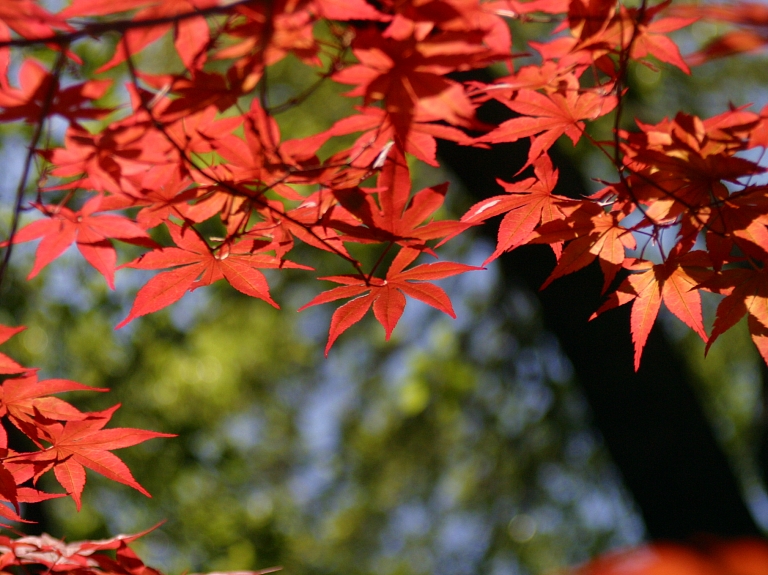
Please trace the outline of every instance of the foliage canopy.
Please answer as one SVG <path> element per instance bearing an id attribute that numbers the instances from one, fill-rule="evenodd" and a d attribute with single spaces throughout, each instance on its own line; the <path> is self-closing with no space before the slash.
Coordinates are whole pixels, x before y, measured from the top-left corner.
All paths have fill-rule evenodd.
<path id="1" fill-rule="evenodd" d="M 630 130 L 624 114 L 630 66 L 688 68 L 710 59 L 758 47 L 766 41 L 749 26 L 763 24 L 761 7 L 743 3 L 738 9 L 592 0 L 434 0 L 430 1 L 300 0 L 74 0 L 57 12 L 31 0 L 11 0 L 0 6 L 0 122 L 24 125 L 30 139 L 16 194 L 0 279 L 6 273 L 14 244 L 39 240 L 30 280 L 73 244 L 113 289 L 116 269 L 154 270 L 118 327 L 173 304 L 190 292 L 224 279 L 233 289 L 277 307 L 263 270 L 320 270 L 322 280 L 334 284 L 300 308 L 346 300 L 332 314 L 326 351 L 371 310 L 389 339 L 411 297 L 455 317 L 449 295 L 433 282 L 481 268 L 437 259 L 439 247 L 475 226 L 500 216 L 497 245 L 486 263 L 526 244 L 549 244 L 558 263 L 542 287 L 598 261 L 607 299 L 594 315 L 631 302 L 631 333 L 638 370 L 644 347 L 662 304 L 709 345 L 746 316 L 752 340 L 768 363 L 768 203 L 760 156 L 768 146 L 768 111 L 734 107 L 708 119 L 680 113 L 652 125 L 638 118 Z M 5 519 L 20 521 L 19 504 L 55 497 L 31 487 L 49 470 L 79 508 L 86 467 L 145 492 L 113 450 L 167 434 L 128 428 L 104 429 L 116 408 L 85 414 L 52 394 L 85 388 L 64 378 L 39 381 L 35 371 L 1 355 L 2 416 L 35 445 L 28 451 L 10 450 L 5 434 L 0 435 L 0 497 L 16 508 L 0 506 Z M 415 163 L 438 166 L 437 138 L 476 148 L 529 140 L 526 160 L 515 181 L 498 181 L 502 191 L 474 205 L 458 220 L 446 216 L 447 183 L 413 190 Z M 145 573 L 121 537 L 61 551 L 57 542 L 8 540 L 7 564 Z M 549 155 L 553 145 L 593 145 L 615 167 L 616 177 L 588 198 L 558 195 L 558 171 Z M 311 126 L 301 138 L 282 138 L 279 118 L 306 109 L 314 94 L 330 85 L 345 88 L 343 114 L 331 126 Z M 685 59 L 670 35 L 702 18 L 731 23 L 735 28 Z M 304 90 L 284 96 L 270 81 L 281 65 L 304 78 Z M 515 116 L 495 126 L 477 119 L 477 108 L 491 99 L 507 107 Z M 709 335 L 701 312 L 701 292 L 723 295 Z M 548 34 L 515 47 L 511 27 L 549 25 Z M 168 62 L 154 62 L 145 55 L 162 39 L 172 42 L 176 54 Z M 481 83 L 471 72 L 491 67 L 497 79 Z M 30 544 L 53 555 L 26 555 L 13 550 Z M 298 244 L 334 257 L 307 256 L 294 250 Z M 102 558 L 93 551 L 118 548 L 117 560 Z M 22 328 L 2 327 L 0 339 L 7 340 Z M 132 259 L 118 266 L 118 244 L 121 250 Z M 104 48 L 96 62 L 92 43 Z"/>

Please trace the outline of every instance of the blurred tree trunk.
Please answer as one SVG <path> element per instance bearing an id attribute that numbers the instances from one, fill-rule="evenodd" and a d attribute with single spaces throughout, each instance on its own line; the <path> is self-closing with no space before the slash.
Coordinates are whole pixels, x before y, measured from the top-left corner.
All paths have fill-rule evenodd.
<path id="1" fill-rule="evenodd" d="M 499 258 L 507 285 L 523 285 L 538 295 L 546 329 L 556 335 L 562 349 L 572 363 L 578 381 L 590 405 L 594 421 L 644 519 L 649 538 L 682 541 L 703 533 L 721 536 L 745 536 L 761 534 L 743 500 L 740 488 L 703 412 L 690 383 L 693 376 L 657 324 L 651 332 L 638 373 L 633 372 L 633 351 L 629 328 L 629 305 L 606 313 L 590 323 L 588 319 L 599 305 L 603 277 L 596 263 L 575 274 L 557 280 L 544 291 L 538 289 L 556 264 L 549 246 L 526 246 Z M 527 142 L 494 146 L 491 150 L 462 147 L 442 141 L 439 148 L 441 163 L 456 174 L 476 201 L 502 192 L 495 178 L 511 181 L 527 157 Z M 557 193 L 575 198 L 587 193 L 582 178 L 569 158 L 560 154 L 552 159 L 560 173 Z M 480 111 L 481 120 L 496 124 L 511 117 L 511 112 L 501 104 L 487 103 Z"/>

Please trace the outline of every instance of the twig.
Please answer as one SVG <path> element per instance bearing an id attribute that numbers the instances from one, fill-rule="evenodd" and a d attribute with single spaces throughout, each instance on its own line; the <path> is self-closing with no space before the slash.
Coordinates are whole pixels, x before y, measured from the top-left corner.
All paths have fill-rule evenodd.
<path id="1" fill-rule="evenodd" d="M 13 239 L 18 229 L 23 200 L 36 150 L 37 145 L 42 136 L 46 118 L 49 114 L 57 91 L 60 77 L 66 61 L 66 44 L 58 56 L 52 71 L 51 79 L 44 97 L 40 113 L 40 118 L 36 124 L 34 133 L 30 141 L 28 149 L 22 170 L 22 174 L 16 190 L 13 214 L 10 229 L 8 243 L 0 268 L 0 286 L 1 286 L 9 264 L 13 246 Z"/>

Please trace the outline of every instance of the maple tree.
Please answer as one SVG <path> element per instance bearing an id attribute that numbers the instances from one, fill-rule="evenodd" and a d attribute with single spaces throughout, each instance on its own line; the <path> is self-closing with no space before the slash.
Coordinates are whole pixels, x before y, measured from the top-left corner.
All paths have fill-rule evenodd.
<path id="1" fill-rule="evenodd" d="M 743 318 L 762 358 L 768 363 L 768 194 L 759 176 L 767 170 L 748 153 L 768 147 L 768 111 L 735 107 L 708 119 L 680 113 L 652 125 L 637 118 L 635 130 L 624 129 L 623 112 L 629 66 L 689 68 L 710 59 L 764 46 L 765 9 L 746 2 L 737 9 L 640 2 L 631 7 L 612 0 L 433 0 L 429 1 L 301 0 L 73 0 L 57 13 L 32 0 L 11 0 L 0 6 L 0 122 L 28 124 L 32 131 L 14 201 L 0 277 L 6 273 L 14 244 L 39 240 L 29 279 L 37 275 L 73 244 L 112 289 L 116 269 L 162 270 L 144 284 L 119 328 L 222 279 L 241 292 L 277 307 L 262 269 L 315 271 L 316 261 L 297 261 L 297 243 L 333 256 L 348 272 L 318 277 L 335 284 L 302 307 L 336 302 L 325 352 L 371 310 L 389 339 L 411 297 L 453 316 L 451 299 L 434 281 L 480 269 L 456 262 L 434 261 L 440 246 L 475 226 L 501 215 L 496 248 L 486 263 L 527 244 L 550 244 L 558 262 L 542 287 L 598 261 L 604 277 L 605 302 L 594 315 L 630 303 L 635 370 L 662 304 L 710 345 Z M 37 450 L 14 452 L 0 433 L 0 496 L 15 508 L 0 506 L 4 518 L 21 522 L 17 505 L 53 497 L 32 487 L 49 470 L 79 507 L 86 467 L 144 493 L 125 465 L 110 451 L 167 434 L 123 428 L 104 429 L 115 408 L 86 414 L 50 394 L 85 388 L 69 380 L 37 380 L 36 373 L 3 355 L 0 415 L 32 441 Z M 473 148 L 529 140 L 526 162 L 514 182 L 498 181 L 503 193 L 478 202 L 457 220 L 445 215 L 446 183 L 413 191 L 416 162 L 438 166 L 437 139 Z M 555 143 L 594 145 L 614 166 L 617 177 L 587 198 L 558 195 L 558 172 L 549 155 Z M 352 112 L 327 128 L 297 139 L 282 137 L 280 114 L 303 107 L 320 85 L 343 84 Z M 670 35 L 704 17 L 736 27 L 685 59 Z M 70 556 L 90 557 L 95 550 L 118 549 L 117 559 L 83 559 L 90 569 L 144 571 L 123 539 L 84 544 Z M 288 61 L 311 80 L 307 91 L 276 102 L 269 71 Z M 549 40 L 527 43 L 525 54 L 514 52 L 510 25 L 553 23 Z M 144 66 L 144 52 L 166 37 L 177 56 L 161 70 Z M 494 126 L 476 118 L 478 107 L 493 99 L 516 115 Z M 97 69 L 79 54 L 94 38 L 113 45 Z M 701 293 L 722 295 L 709 336 L 702 316 Z M 493 82 L 463 81 L 461 73 L 490 67 L 505 69 Z M 131 244 L 146 251 L 119 266 L 116 241 Z M 63 563 L 35 558 L 37 563 L 58 570 Z M 0 334 L 4 342 L 20 329 L 7 327 Z M 38 541 L 27 545 L 57 549 L 55 543 Z M 115 94 L 125 88 L 125 102 L 114 105 Z M 57 139 L 53 121 L 67 126 Z"/>

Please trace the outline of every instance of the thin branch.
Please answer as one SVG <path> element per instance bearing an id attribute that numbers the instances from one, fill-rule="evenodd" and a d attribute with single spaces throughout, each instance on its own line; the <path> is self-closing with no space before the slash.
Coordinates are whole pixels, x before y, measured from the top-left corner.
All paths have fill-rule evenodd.
<path id="1" fill-rule="evenodd" d="M 198 17 L 227 13 L 238 6 L 255 3 L 260 3 L 260 0 L 235 0 L 223 6 L 216 6 L 170 16 L 135 20 L 118 20 L 111 22 L 99 22 L 85 25 L 81 28 L 72 32 L 56 34 L 38 38 L 23 38 L 0 41 L 0 48 L 7 47 L 33 47 L 43 44 L 65 46 L 84 37 L 93 37 L 103 35 L 110 32 L 125 32 L 129 30 L 171 24 Z"/>
<path id="2" fill-rule="evenodd" d="M 50 81 L 41 106 L 40 116 L 29 144 L 20 179 L 16 190 L 13 214 L 9 234 L 8 244 L 0 268 L 0 284 L 1 286 L 10 261 L 13 245 L 13 240 L 18 228 L 23 201 L 36 151 L 37 146 L 43 134 L 45 121 L 50 112 L 58 88 L 60 76 L 66 62 L 66 48 L 59 53 L 55 63 Z"/>

